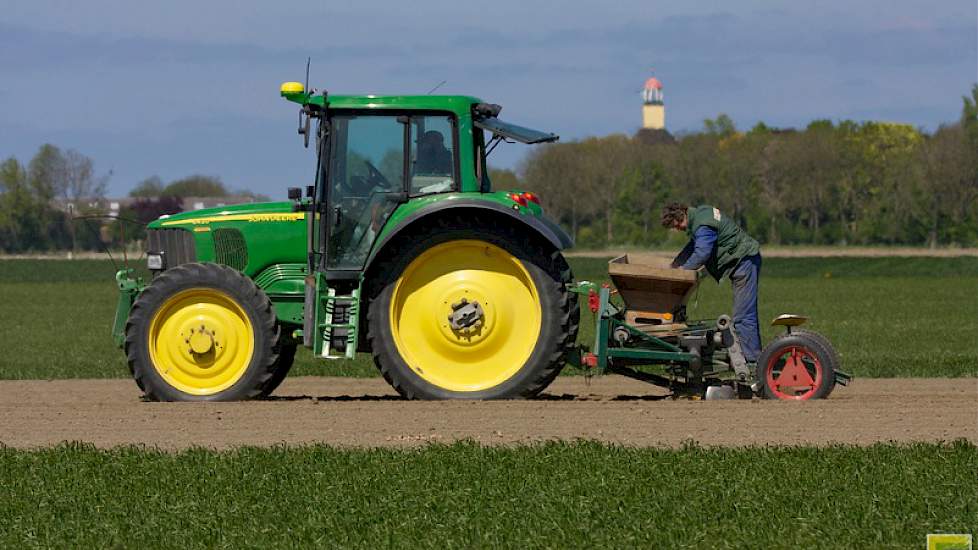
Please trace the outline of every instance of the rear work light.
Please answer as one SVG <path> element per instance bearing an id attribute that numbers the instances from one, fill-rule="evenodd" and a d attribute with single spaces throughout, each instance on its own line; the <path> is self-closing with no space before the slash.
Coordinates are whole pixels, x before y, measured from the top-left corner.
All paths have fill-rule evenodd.
<path id="1" fill-rule="evenodd" d="M 521 206 L 528 206 L 527 198 L 524 196 L 525 194 L 510 193 L 509 196 L 510 199 Z"/>

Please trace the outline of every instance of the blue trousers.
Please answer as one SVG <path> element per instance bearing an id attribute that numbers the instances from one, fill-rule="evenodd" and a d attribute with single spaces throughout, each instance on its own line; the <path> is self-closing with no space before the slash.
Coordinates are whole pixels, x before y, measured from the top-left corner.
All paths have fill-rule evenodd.
<path id="1" fill-rule="evenodd" d="M 746 360 L 755 363 L 761 351 L 761 343 L 757 310 L 759 281 L 762 261 L 760 253 L 742 259 L 730 276 L 734 293 L 733 312 L 733 320 L 734 328 Z"/>

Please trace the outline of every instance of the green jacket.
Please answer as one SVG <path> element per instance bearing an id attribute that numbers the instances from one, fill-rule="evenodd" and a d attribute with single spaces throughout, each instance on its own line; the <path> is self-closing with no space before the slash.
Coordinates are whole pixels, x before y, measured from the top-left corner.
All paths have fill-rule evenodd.
<path id="1" fill-rule="evenodd" d="M 718 282 L 724 277 L 730 275 L 742 258 L 760 253 L 759 243 L 727 216 L 721 214 L 720 210 L 709 205 L 702 205 L 697 207 L 690 207 L 687 211 L 687 234 L 692 238 L 698 228 L 705 226 L 712 228 L 717 232 L 717 239 L 714 252 L 706 263 L 705 268 Z"/>

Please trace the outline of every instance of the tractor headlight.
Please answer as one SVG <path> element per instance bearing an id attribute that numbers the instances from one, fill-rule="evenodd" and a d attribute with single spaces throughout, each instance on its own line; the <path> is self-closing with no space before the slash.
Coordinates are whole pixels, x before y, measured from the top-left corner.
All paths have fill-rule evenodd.
<path id="1" fill-rule="evenodd" d="M 147 254 L 147 265 L 150 270 L 163 270 L 163 259 L 162 254 Z"/>

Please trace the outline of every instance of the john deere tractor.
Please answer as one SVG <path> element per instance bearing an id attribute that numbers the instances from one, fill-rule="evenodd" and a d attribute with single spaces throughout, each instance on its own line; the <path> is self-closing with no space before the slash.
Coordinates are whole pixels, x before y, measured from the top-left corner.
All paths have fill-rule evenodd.
<path id="1" fill-rule="evenodd" d="M 486 153 L 503 140 L 531 144 L 557 141 L 558 136 L 502 122 L 499 106 L 466 96 L 371 96 L 328 95 L 292 82 L 281 86 L 281 97 L 300 105 L 299 132 L 308 147 L 311 136 L 318 158 L 313 186 L 289 189 L 289 201 L 214 208 L 163 217 L 149 225 L 147 258 L 153 279 L 143 282 L 126 269 L 117 275 L 121 296 L 113 331 L 136 381 L 149 399 L 170 401 L 237 400 L 269 395 L 285 379 L 300 344 L 322 358 L 352 358 L 357 351 L 370 352 L 383 377 L 405 397 L 426 399 L 530 397 L 546 387 L 558 373 L 576 339 L 579 317 L 577 294 L 570 289 L 572 274 L 560 251 L 572 243 L 566 234 L 543 215 L 537 196 L 521 190 L 493 191 L 486 169 Z"/>

